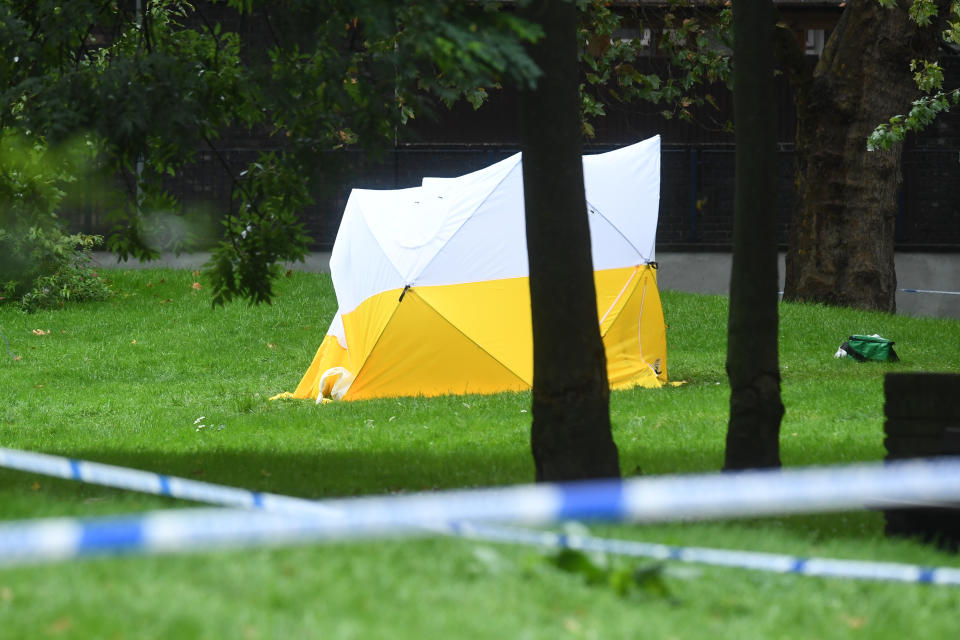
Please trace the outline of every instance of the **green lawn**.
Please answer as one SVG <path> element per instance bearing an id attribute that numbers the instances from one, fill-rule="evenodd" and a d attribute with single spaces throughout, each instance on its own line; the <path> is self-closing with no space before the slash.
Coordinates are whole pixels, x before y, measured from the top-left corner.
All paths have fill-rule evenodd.
<path id="1" fill-rule="evenodd" d="M 224 484 L 312 498 L 530 482 L 528 394 L 380 400 L 319 406 L 297 401 L 268 402 L 269 395 L 295 388 L 336 310 L 329 277 L 295 272 L 281 283 L 273 306 L 210 309 L 206 289 L 196 290 L 188 270 L 109 271 L 117 294 L 111 301 L 28 315 L 0 306 L 0 365 L 0 445 L 77 457 Z M 956 638 L 957 588 L 844 581 L 670 563 L 663 571 L 665 590 L 637 591 L 626 597 L 557 569 L 532 549 L 452 539 L 418 539 L 204 553 L 161 557 L 121 557 L 0 570 L 0 638 L 738 638 Z M 786 414 L 782 428 L 782 456 L 786 466 L 882 459 L 883 375 L 890 371 L 960 371 L 960 323 L 784 303 L 781 307 L 781 363 Z M 624 475 L 715 471 L 721 467 L 729 392 L 724 371 L 726 298 L 663 292 L 672 379 L 687 382 L 680 387 L 612 393 L 611 412 Z M 956 557 L 913 542 L 884 539 L 880 513 L 859 512 L 735 522 L 647 526 L 591 525 L 596 534 L 666 543 L 833 557 L 960 566 Z M 182 502 L 0 469 L 0 520 L 66 515 L 96 515 L 188 506 Z M 852 333 L 877 333 L 896 340 L 901 363 L 859 365 L 831 357 L 840 342 Z M 198 431 L 194 421 L 202 415 L 207 428 Z M 624 566 L 645 561 L 611 559 Z"/>

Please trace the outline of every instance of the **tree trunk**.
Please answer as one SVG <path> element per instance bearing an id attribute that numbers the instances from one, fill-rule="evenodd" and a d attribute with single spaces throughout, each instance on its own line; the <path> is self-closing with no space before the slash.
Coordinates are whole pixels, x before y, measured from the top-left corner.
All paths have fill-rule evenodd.
<path id="1" fill-rule="evenodd" d="M 866 151 L 866 139 L 876 126 L 898 111 L 905 111 L 918 92 L 909 69 L 909 60 L 935 57 L 941 29 L 937 20 L 924 29 L 911 22 L 904 8 L 883 9 L 876 0 L 853 0 L 848 3 L 829 39 L 813 75 L 796 89 L 797 119 L 796 156 L 797 209 L 794 218 L 786 264 L 784 298 L 895 312 L 896 278 L 894 264 L 894 235 L 901 178 L 899 145 L 890 151 Z M 948 0 L 936 0 L 941 16 L 947 11 Z"/>
<path id="2" fill-rule="evenodd" d="M 771 0 L 733 3 L 734 64 L 733 68 L 735 133 L 736 139 L 733 257 L 730 288 L 727 355 L 726 367 L 731 386 L 730 409 L 724 468 L 779 467 L 779 428 L 784 409 L 781 401 L 778 359 L 778 273 L 775 234 L 777 142 L 773 61 L 775 20 Z"/>
<path id="3" fill-rule="evenodd" d="M 526 225 L 534 352 L 532 448 L 537 481 L 556 481 L 619 476 L 618 452 L 612 438 L 609 416 L 609 392 L 603 343 L 599 331 L 581 156 L 575 3 L 562 0 L 536 0 L 524 15 L 542 26 L 545 36 L 531 50 L 542 74 L 536 89 L 522 92 L 520 107 Z"/>

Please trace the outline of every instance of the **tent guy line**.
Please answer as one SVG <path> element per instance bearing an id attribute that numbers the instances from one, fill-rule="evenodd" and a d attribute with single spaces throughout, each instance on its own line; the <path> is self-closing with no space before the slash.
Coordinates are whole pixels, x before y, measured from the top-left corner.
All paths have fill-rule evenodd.
<path id="1" fill-rule="evenodd" d="M 651 264 L 653 261 L 650 256 L 645 255 L 634 243 L 631 239 L 618 228 L 616 226 L 604 213 L 587 200 L 587 204 L 588 212 L 592 214 L 597 215 L 602 218 L 614 229 L 619 236 L 633 248 L 636 253 L 636 257 L 640 258 L 640 262 L 644 264 Z"/>
<path id="2" fill-rule="evenodd" d="M 51 476 L 162 495 L 254 509 L 254 513 L 229 509 L 187 509 L 94 519 L 56 518 L 0 524 L 0 565 L 29 564 L 102 554 L 180 552 L 213 548 L 419 534 L 430 531 L 472 539 L 575 549 L 804 575 L 960 585 L 960 569 L 927 567 L 894 563 L 808 558 L 756 552 L 674 546 L 509 528 L 447 515 L 453 503 L 480 496 L 484 508 L 467 510 L 485 520 L 535 521 L 541 524 L 577 517 L 644 521 L 641 508 L 620 504 L 631 485 L 679 483 L 692 490 L 714 480 L 722 485 L 720 492 L 772 482 L 783 484 L 783 474 L 798 495 L 796 484 L 812 481 L 823 489 L 823 481 L 841 482 L 855 479 L 861 495 L 863 483 L 880 478 L 892 467 L 892 476 L 878 486 L 906 482 L 908 489 L 898 493 L 904 503 L 956 500 L 960 460 L 920 461 L 892 464 L 715 475 L 679 476 L 609 482 L 533 486 L 401 496 L 314 501 L 187 480 L 176 477 L 50 455 L 0 448 L 0 466 Z M 673 509 L 653 493 L 645 498 L 662 520 L 683 519 L 691 513 Z M 876 501 L 847 498 L 811 510 L 852 508 L 863 502 L 876 506 Z M 417 504 L 424 497 L 435 503 L 424 511 L 422 503 L 411 517 L 399 503 Z M 745 515 L 743 502 L 739 511 L 697 516 L 721 518 Z M 552 497 L 553 510 L 532 510 Z M 883 504 L 892 505 L 897 499 L 887 493 Z M 497 507 L 500 498 L 508 499 L 502 510 Z M 940 472 L 945 486 L 933 480 Z M 842 493 L 844 484 L 837 484 L 833 491 Z M 792 507 L 779 512 L 797 513 Z"/>

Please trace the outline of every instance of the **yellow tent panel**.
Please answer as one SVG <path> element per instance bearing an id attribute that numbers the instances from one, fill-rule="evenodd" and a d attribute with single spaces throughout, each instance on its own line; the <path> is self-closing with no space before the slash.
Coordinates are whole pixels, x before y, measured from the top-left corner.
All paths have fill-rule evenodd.
<path id="1" fill-rule="evenodd" d="M 330 397 L 335 377 L 328 377 L 322 390 L 319 383 L 324 373 L 340 366 L 354 376 L 349 388 L 339 399 L 347 400 L 397 396 L 490 393 L 530 389 L 532 382 L 533 355 L 528 282 L 525 277 L 497 281 L 422 287 L 382 292 L 343 317 L 344 328 L 352 338 L 350 350 L 344 349 L 334 336 L 328 335 L 292 397 L 303 398 Z M 608 376 L 612 389 L 638 386 L 659 387 L 667 380 L 665 332 L 654 267 L 644 265 L 595 273 L 600 326 L 607 355 Z"/>

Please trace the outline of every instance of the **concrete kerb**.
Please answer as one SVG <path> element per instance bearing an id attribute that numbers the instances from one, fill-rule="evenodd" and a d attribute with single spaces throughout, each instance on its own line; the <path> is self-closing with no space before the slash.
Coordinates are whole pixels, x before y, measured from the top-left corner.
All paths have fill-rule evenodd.
<path id="1" fill-rule="evenodd" d="M 100 268 L 109 269 L 133 269 L 156 268 L 190 269 L 191 270 L 202 269 L 212 255 L 208 252 L 201 252 L 185 254 L 164 253 L 156 260 L 147 262 L 136 260 L 118 261 L 115 255 L 107 252 L 93 252 L 94 263 Z M 313 252 L 307 255 L 304 262 L 285 263 L 286 268 L 311 272 L 329 273 L 330 252 Z"/>
<path id="2" fill-rule="evenodd" d="M 960 296 L 940 293 L 910 293 L 903 289 L 934 291 L 960 291 L 960 254 L 938 253 L 898 253 L 895 258 L 899 293 L 896 297 L 898 313 L 905 315 L 960 319 Z M 705 294 L 724 295 L 728 293 L 732 254 L 705 252 L 664 252 L 657 254 L 658 269 L 658 282 L 660 289 Z M 102 268 L 134 269 L 138 268 L 165 267 L 184 269 L 200 269 L 211 258 L 209 253 L 178 254 L 164 253 L 159 260 L 146 263 L 136 261 L 118 262 L 112 254 L 100 252 L 94 254 L 96 263 Z M 286 268 L 314 272 L 329 272 L 330 252 L 309 253 L 304 262 L 287 263 Z M 779 257 L 780 287 L 782 291 L 784 274 L 784 254 Z"/>

